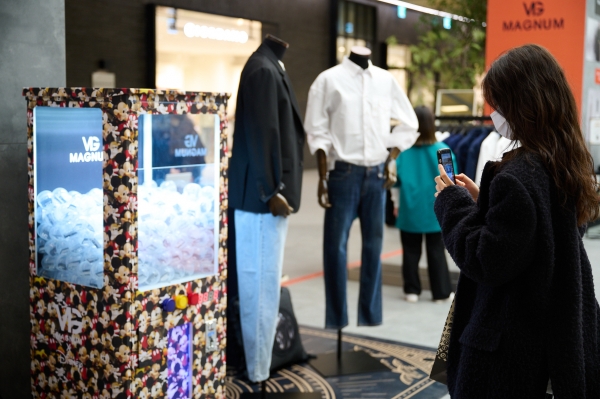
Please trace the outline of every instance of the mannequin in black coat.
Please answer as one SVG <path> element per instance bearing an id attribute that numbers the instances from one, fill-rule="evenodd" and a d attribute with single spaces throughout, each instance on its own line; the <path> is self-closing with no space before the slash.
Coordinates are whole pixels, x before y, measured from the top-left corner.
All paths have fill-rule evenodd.
<path id="1" fill-rule="evenodd" d="M 302 179 L 303 161 L 304 131 L 297 101 L 287 73 L 279 63 L 285 54 L 288 44 L 278 38 L 268 35 L 256 52 L 250 57 L 242 72 L 237 102 L 234 141 L 229 167 L 229 207 L 255 213 L 271 213 L 275 216 L 287 216 L 299 210 Z"/>
<path id="2" fill-rule="evenodd" d="M 277 323 L 281 276 L 288 216 L 299 209 L 302 178 L 302 159 L 304 140 L 304 131 L 293 88 L 281 60 L 288 46 L 286 42 L 268 34 L 264 41 L 247 62 L 242 72 L 237 101 L 235 128 L 232 153 L 229 163 L 229 184 L 230 228 L 235 227 L 228 237 L 228 246 L 235 251 L 233 258 L 241 261 L 229 263 L 232 280 L 228 282 L 230 287 L 237 283 L 238 302 L 233 294 L 229 299 L 232 306 L 239 302 L 239 328 L 235 328 L 238 316 L 231 311 L 229 324 L 233 332 L 241 330 L 248 378 L 252 381 L 264 381 L 269 378 L 271 356 Z"/>
<path id="3" fill-rule="evenodd" d="M 591 267 L 582 242 L 583 228 L 578 228 L 576 209 L 573 202 L 561 203 L 554 181 L 536 154 L 520 153 L 501 167 L 489 162 L 485 167 L 477 203 L 465 188 L 451 185 L 440 191 L 435 203 L 435 211 L 441 226 L 445 245 L 461 271 L 455 299 L 455 310 L 448 355 L 448 386 L 452 398 L 520 399 L 543 398 L 549 379 L 557 399 L 585 399 L 600 398 L 600 311 L 595 296 Z"/>

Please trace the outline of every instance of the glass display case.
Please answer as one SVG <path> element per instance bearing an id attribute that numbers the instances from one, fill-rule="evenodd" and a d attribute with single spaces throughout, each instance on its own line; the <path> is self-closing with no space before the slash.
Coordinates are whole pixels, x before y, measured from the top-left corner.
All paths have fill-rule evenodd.
<path id="1" fill-rule="evenodd" d="M 218 237 L 218 233 L 219 171 L 218 143 L 213 138 L 218 135 L 220 123 L 218 116 L 205 114 L 191 115 L 144 115 L 140 118 L 138 187 L 138 284 L 141 291 L 174 284 L 215 274 L 218 267 Z"/>

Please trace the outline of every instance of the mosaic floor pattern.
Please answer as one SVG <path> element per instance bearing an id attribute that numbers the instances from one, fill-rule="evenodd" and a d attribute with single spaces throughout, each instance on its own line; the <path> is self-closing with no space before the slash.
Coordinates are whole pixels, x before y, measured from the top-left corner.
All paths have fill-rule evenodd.
<path id="1" fill-rule="evenodd" d="M 428 375 L 432 365 L 435 353 L 433 349 L 351 334 L 343 334 L 343 350 L 363 350 L 381 361 L 390 371 L 362 374 L 339 377 L 324 378 L 307 364 L 298 364 L 278 371 L 267 383 L 267 392 L 320 392 L 322 399 L 438 399 L 447 394 L 446 386 L 428 379 Z M 329 353 L 336 351 L 337 332 L 300 326 L 300 332 L 305 350 L 310 354 Z M 228 376 L 227 385 L 227 399 L 238 399 L 243 392 L 259 392 L 259 386 Z"/>

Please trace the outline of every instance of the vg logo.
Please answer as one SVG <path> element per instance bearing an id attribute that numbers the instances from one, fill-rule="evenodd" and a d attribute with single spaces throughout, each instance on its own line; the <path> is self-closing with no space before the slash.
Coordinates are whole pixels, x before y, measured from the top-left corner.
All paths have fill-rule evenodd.
<path id="1" fill-rule="evenodd" d="M 99 140 L 97 137 L 91 136 L 87 139 L 87 141 L 85 137 L 82 137 L 83 144 L 86 152 L 95 151 L 99 150 L 100 144 Z"/>
<path id="2" fill-rule="evenodd" d="M 57 314 L 60 327 L 60 330 L 74 334 L 81 334 L 83 327 L 82 316 L 79 310 L 70 307 L 64 306 L 64 313 L 62 313 L 58 305 L 54 304 L 50 304 L 49 307 L 53 306 L 56 313 Z"/>
<path id="3" fill-rule="evenodd" d="M 198 140 L 198 135 L 190 134 L 191 135 L 186 135 L 184 141 L 184 145 L 188 148 L 196 147 Z"/>
<path id="4" fill-rule="evenodd" d="M 543 3 L 538 1 L 535 1 L 528 4 L 528 3 L 523 2 L 523 6 L 528 17 L 529 16 L 533 16 L 537 17 L 542 15 L 544 12 L 544 7 Z"/>

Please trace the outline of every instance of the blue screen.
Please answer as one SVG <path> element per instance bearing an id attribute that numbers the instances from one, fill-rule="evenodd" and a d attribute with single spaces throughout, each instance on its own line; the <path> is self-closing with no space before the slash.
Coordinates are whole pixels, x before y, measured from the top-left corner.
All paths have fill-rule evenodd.
<path id="1" fill-rule="evenodd" d="M 34 112 L 34 170 L 36 238 L 36 253 L 37 275 L 45 277 L 98 288 L 103 286 L 104 276 L 103 253 L 103 209 L 102 168 L 103 164 L 102 127 L 102 111 L 98 109 L 35 107 Z"/>
<path id="2" fill-rule="evenodd" d="M 448 176 L 453 182 L 455 181 L 453 164 L 452 159 L 452 154 L 448 152 L 445 152 L 441 154 L 442 162 L 442 164 Z"/>

